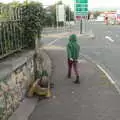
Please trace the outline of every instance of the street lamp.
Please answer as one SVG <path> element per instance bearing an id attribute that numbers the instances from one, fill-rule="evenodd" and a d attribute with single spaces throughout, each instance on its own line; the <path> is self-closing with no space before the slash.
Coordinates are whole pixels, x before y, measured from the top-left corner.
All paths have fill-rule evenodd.
<path id="1" fill-rule="evenodd" d="M 56 7 L 56 18 L 57 28 L 57 32 L 58 30 L 58 11 L 57 2 L 55 3 Z"/>
<path id="2" fill-rule="evenodd" d="M 71 25 L 70 20 L 71 22 L 71 13 L 70 4 L 69 7 L 69 20 L 70 30 L 71 32 Z"/>

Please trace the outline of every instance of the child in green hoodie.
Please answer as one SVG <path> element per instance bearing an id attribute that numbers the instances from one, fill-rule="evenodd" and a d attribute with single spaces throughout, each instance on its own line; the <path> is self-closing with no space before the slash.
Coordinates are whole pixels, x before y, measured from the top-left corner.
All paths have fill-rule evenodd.
<path id="1" fill-rule="evenodd" d="M 68 78 L 71 78 L 71 72 L 72 66 L 73 66 L 76 76 L 76 80 L 74 82 L 75 84 L 79 84 L 80 83 L 79 78 L 79 74 L 77 68 L 77 63 L 79 55 L 80 47 L 77 43 L 77 36 L 75 34 L 71 34 L 73 35 L 70 35 L 69 39 L 69 43 L 67 45 L 67 50 L 68 64 Z"/>

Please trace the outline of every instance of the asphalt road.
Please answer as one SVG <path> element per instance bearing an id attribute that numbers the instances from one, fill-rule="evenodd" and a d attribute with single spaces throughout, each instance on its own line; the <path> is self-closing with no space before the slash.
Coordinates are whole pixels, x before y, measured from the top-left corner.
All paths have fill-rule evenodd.
<path id="1" fill-rule="evenodd" d="M 113 80 L 117 81 L 117 84 L 120 85 L 120 65 L 119 67 L 120 55 L 119 53 L 120 49 L 120 26 L 118 25 L 106 25 L 102 22 L 95 22 L 91 21 L 87 23 L 86 30 L 87 32 L 91 32 L 95 34 L 95 38 L 93 39 L 90 38 L 85 36 L 79 37 L 79 43 L 81 47 L 81 53 L 86 55 L 93 59 L 96 63 L 102 66 L 109 74 L 113 79 Z M 68 37 L 69 35 L 70 29 L 65 30 L 61 30 L 57 32 L 56 31 L 51 29 L 50 33 L 48 30 L 46 33 L 43 34 L 54 34 L 54 36 L 52 37 L 48 35 L 46 38 L 42 39 L 42 41 L 45 45 L 50 43 L 51 42 L 53 43 L 50 45 L 62 46 L 60 47 L 65 47 L 68 41 L 68 38 L 64 38 L 61 37 L 64 37 L 64 35 L 61 35 L 66 33 L 66 35 Z M 71 27 L 71 32 L 78 32 L 79 34 L 79 24 L 76 25 Z M 59 38 L 63 38 L 61 39 Z M 59 34 L 60 33 L 62 34 Z"/>

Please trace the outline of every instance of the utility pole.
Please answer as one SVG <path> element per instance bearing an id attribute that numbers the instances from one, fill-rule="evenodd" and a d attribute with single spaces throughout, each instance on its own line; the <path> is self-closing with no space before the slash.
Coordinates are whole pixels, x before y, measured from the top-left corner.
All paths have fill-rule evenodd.
<path id="1" fill-rule="evenodd" d="M 56 18 L 57 30 L 58 32 L 58 6 L 56 1 Z"/>
<path id="2" fill-rule="evenodd" d="M 66 13 L 65 11 L 64 18 L 64 31 L 66 31 Z M 64 6 L 65 6 L 65 5 L 64 4 Z"/>
<path id="3" fill-rule="evenodd" d="M 70 11 L 71 13 L 70 8 L 70 4 L 69 7 L 69 20 L 70 30 L 71 32 L 71 27 L 70 18 L 71 18 Z"/>
<path id="4" fill-rule="evenodd" d="M 83 25 L 82 21 L 83 22 L 81 17 L 80 22 L 80 34 L 82 34 L 82 23 Z"/>

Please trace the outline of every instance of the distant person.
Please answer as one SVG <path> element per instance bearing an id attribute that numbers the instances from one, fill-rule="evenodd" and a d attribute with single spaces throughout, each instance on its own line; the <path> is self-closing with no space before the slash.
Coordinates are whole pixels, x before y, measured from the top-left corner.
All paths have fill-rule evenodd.
<path id="1" fill-rule="evenodd" d="M 108 17 L 106 15 L 105 19 L 108 20 Z"/>
<path id="2" fill-rule="evenodd" d="M 105 19 L 105 23 L 108 24 L 108 16 L 106 16 Z"/>
<path id="3" fill-rule="evenodd" d="M 73 35 L 70 35 L 69 39 L 69 43 L 67 45 L 67 50 L 68 64 L 68 78 L 71 78 L 71 74 L 72 66 L 73 66 L 75 72 L 76 78 L 76 80 L 74 82 L 75 84 L 79 84 L 80 83 L 79 79 L 79 75 L 77 67 L 77 64 L 79 55 L 80 47 L 77 42 L 77 36 L 75 34 L 71 34 Z"/>

